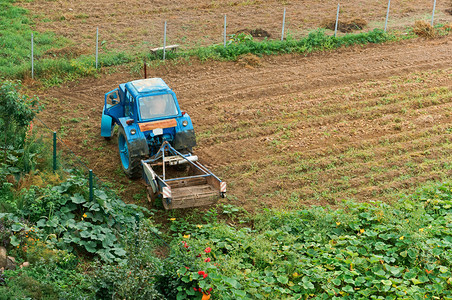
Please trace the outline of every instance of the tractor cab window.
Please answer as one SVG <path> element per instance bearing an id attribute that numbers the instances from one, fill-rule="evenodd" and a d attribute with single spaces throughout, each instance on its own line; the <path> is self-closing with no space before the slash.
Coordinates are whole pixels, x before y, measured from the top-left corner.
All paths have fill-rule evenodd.
<path id="1" fill-rule="evenodd" d="M 168 116 L 172 116 L 177 115 L 177 108 L 173 96 L 170 94 L 163 94 L 159 95 L 153 95 L 139 98 L 140 115 L 143 120 L 162 117 Z"/>
<path id="2" fill-rule="evenodd" d="M 133 109 L 132 111 L 133 103 L 134 99 L 133 98 L 127 89 L 125 91 L 125 103 L 124 107 L 125 111 L 125 116 L 133 117 Z"/>

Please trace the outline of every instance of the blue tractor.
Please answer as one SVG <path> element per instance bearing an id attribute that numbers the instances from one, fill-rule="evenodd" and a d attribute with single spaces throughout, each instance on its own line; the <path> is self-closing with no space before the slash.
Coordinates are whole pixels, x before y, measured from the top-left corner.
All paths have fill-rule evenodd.
<path id="1" fill-rule="evenodd" d="M 226 184 L 220 180 L 204 166 L 197 162 L 197 157 L 191 154 L 193 148 L 196 144 L 196 138 L 192 122 L 188 114 L 180 108 L 175 94 L 161 78 L 148 78 L 121 84 L 115 89 L 105 94 L 104 106 L 101 123 L 101 136 L 107 139 L 112 137 L 115 126 L 118 126 L 118 143 L 119 153 L 122 169 L 129 178 L 137 178 L 143 174 L 148 185 L 148 196 L 152 199 L 160 194 L 164 199 L 164 205 L 166 209 L 199 206 L 214 203 L 219 197 L 224 197 L 226 190 Z M 193 175 L 169 179 L 165 166 L 175 165 L 188 164 Z M 158 167 L 164 172 L 161 176 L 153 168 Z"/>
<path id="2" fill-rule="evenodd" d="M 105 100 L 101 125 L 101 136 L 108 139 L 112 137 L 114 126 L 118 124 L 118 144 L 122 168 L 129 178 L 138 178 L 142 173 L 141 160 L 156 154 L 165 140 L 176 150 L 185 154 L 191 152 L 196 143 L 196 138 L 191 119 L 188 114 L 181 110 L 175 94 L 161 78 L 148 78 L 134 81 L 119 85 L 119 87 L 105 94 Z"/>

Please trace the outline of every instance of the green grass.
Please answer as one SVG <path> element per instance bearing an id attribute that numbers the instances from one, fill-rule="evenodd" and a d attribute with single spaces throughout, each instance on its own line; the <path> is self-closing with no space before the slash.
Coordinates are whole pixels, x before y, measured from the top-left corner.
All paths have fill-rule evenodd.
<path id="1" fill-rule="evenodd" d="M 61 38 L 56 38 L 54 34 L 49 32 L 43 33 L 33 32 L 31 28 L 33 24 L 27 16 L 27 10 L 13 5 L 15 0 L 0 0 L 0 30 L 1 34 L 0 45 L 0 76 L 11 78 L 21 78 L 25 77 L 28 70 L 31 69 L 31 34 L 34 33 L 35 57 L 37 60 L 49 50 L 53 48 L 63 47 L 68 41 Z"/>
<path id="2" fill-rule="evenodd" d="M 28 15 L 28 11 L 20 7 L 14 6 L 15 0 L 0 0 L 0 30 L 1 34 L 0 45 L 0 77 L 15 79 L 23 79 L 31 77 L 31 35 L 33 32 L 34 38 L 34 77 L 43 80 L 46 85 L 56 85 L 68 80 L 72 80 L 84 76 L 93 76 L 97 74 L 95 67 L 95 57 L 83 55 L 73 59 L 69 59 L 63 56 L 55 58 L 51 58 L 51 53 L 56 50 L 71 46 L 71 41 L 64 38 L 55 36 L 53 32 L 45 32 L 43 33 L 32 30 L 33 24 Z M 132 61 L 133 57 L 125 53 L 114 51 L 106 53 L 99 57 L 99 66 L 110 66 L 124 64 Z"/>

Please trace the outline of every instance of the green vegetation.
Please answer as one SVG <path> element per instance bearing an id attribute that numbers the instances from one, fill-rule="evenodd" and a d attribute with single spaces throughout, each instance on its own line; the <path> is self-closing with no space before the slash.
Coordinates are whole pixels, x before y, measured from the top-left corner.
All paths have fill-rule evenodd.
<path id="1" fill-rule="evenodd" d="M 39 33 L 31 29 L 32 23 L 27 14 L 27 10 L 13 5 L 15 0 L 0 0 L 0 30 L 1 34 L 0 45 L 0 78 L 23 79 L 31 77 L 31 34 L 34 33 L 34 58 L 35 62 L 34 71 L 35 76 L 49 85 L 56 85 L 68 80 L 73 80 L 85 76 L 92 76 L 96 75 L 95 62 L 94 56 L 81 55 L 77 57 L 73 57 L 72 51 L 61 51 L 71 46 L 71 42 L 60 37 L 56 37 L 52 32 Z M 123 64 L 132 61 L 132 56 L 127 54 L 114 51 L 109 51 L 100 56 L 98 62 L 100 66 L 109 66 Z"/>
<path id="2" fill-rule="evenodd" d="M 283 41 L 277 40 L 254 41 L 251 36 L 242 33 L 232 37 L 226 48 L 221 45 L 217 45 L 209 47 L 195 49 L 188 53 L 203 60 L 210 59 L 220 59 L 235 60 L 241 55 L 247 54 L 264 55 L 291 53 L 307 53 L 315 51 L 322 51 L 335 49 L 344 46 L 349 46 L 357 44 L 380 43 L 396 39 L 396 37 L 385 33 L 381 30 L 375 30 L 367 33 L 349 34 L 344 36 L 338 37 L 327 35 L 324 30 L 318 30 L 310 33 L 307 37 L 297 40 L 290 37 Z"/>
<path id="3" fill-rule="evenodd" d="M 232 226 L 225 222 L 214 221 L 202 226 L 182 227 L 183 221 L 175 220 L 174 231 L 185 234 L 173 242 L 173 260 L 187 261 L 178 271 L 179 292 L 188 295 L 200 295 L 194 290 L 200 288 L 204 291 L 212 288 L 213 297 L 217 299 L 379 299 L 416 299 L 433 298 L 449 299 L 452 295 L 452 231 L 450 226 L 452 219 L 452 181 L 428 186 L 392 205 L 379 202 L 369 203 L 344 202 L 338 210 L 318 207 L 289 212 L 269 210 L 250 219 L 239 212 L 233 215 L 240 220 L 252 222 L 253 226 Z"/>

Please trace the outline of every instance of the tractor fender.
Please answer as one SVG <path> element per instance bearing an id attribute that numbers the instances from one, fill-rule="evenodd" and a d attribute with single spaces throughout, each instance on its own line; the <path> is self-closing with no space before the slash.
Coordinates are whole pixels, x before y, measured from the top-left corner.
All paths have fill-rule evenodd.
<path id="1" fill-rule="evenodd" d="M 126 137 L 128 143 L 134 155 L 145 156 L 149 156 L 149 147 L 145 136 L 140 130 L 139 126 L 135 122 L 130 124 L 130 125 L 125 122 L 131 118 L 125 117 L 119 118 L 120 126 L 123 127 Z M 135 134 L 131 133 L 132 129 L 135 129 Z"/>
<path id="2" fill-rule="evenodd" d="M 179 150 L 186 149 L 192 149 L 196 144 L 196 138 L 193 126 L 191 119 L 186 112 L 182 117 L 178 118 L 178 119 L 174 141 L 174 148 Z M 185 126 L 182 125 L 183 121 L 187 121 L 188 124 Z"/>
<path id="3" fill-rule="evenodd" d="M 105 114 L 105 108 L 104 108 L 102 113 L 101 126 L 101 136 L 107 138 L 111 138 L 114 126 L 114 125 L 112 117 L 109 116 Z"/>

